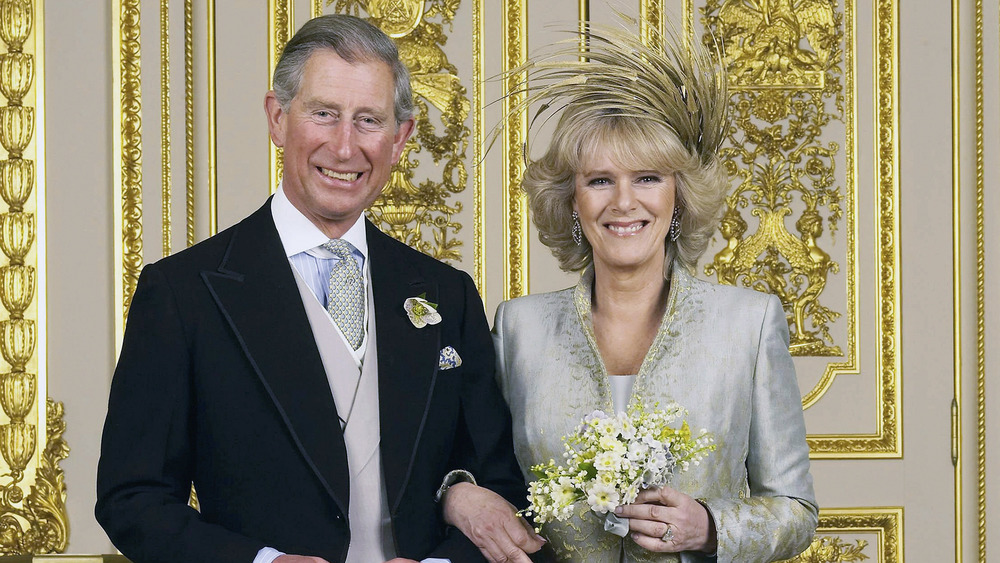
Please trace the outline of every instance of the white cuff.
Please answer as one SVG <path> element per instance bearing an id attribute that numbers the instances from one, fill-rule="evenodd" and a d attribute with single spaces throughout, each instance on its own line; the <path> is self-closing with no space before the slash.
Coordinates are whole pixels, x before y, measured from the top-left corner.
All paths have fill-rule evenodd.
<path id="1" fill-rule="evenodd" d="M 275 549 L 268 547 L 264 547 L 256 555 L 252 563 L 272 563 L 276 558 L 286 554 Z"/>

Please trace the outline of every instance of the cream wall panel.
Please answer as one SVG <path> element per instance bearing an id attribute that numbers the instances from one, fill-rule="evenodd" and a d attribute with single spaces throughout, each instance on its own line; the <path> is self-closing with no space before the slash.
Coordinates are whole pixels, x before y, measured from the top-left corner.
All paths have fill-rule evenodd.
<path id="1" fill-rule="evenodd" d="M 69 552 L 98 553 L 111 551 L 111 545 L 94 518 L 96 467 L 113 363 L 113 285 L 118 282 L 112 279 L 112 170 L 110 13 L 107 5 L 95 10 L 92 4 L 73 2 L 47 2 L 45 13 L 47 59 L 45 68 L 46 94 L 47 220 L 49 282 L 45 289 L 49 305 L 47 314 L 49 395 L 65 404 L 66 439 L 70 446 L 70 456 L 60 464 L 65 472 L 70 530 Z"/>

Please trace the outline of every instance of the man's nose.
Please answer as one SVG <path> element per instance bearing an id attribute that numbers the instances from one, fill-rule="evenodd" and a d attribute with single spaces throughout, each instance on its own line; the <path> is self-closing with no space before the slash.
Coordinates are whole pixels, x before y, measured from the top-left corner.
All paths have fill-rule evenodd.
<path id="1" fill-rule="evenodd" d="M 332 129 L 328 145 L 333 153 L 339 160 L 344 161 L 349 160 L 353 155 L 356 149 L 356 132 L 353 124 L 348 120 L 341 120 Z"/>

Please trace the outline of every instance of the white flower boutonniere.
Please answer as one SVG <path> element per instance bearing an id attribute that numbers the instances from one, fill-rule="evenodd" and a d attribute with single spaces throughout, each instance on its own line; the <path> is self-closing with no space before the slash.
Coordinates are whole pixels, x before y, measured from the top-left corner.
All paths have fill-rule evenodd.
<path id="1" fill-rule="evenodd" d="M 420 296 L 407 298 L 404 302 L 404 308 L 411 323 L 417 328 L 422 328 L 429 324 L 433 325 L 441 322 L 441 315 L 436 311 L 437 304 L 426 301 L 426 294 L 421 294 Z"/>

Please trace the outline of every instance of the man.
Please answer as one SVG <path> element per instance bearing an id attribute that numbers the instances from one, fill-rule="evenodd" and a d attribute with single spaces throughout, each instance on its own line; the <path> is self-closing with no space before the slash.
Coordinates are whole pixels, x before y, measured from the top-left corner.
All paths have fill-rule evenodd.
<path id="1" fill-rule="evenodd" d="M 389 238 L 363 218 L 363 212 L 380 194 L 414 127 L 409 78 L 390 39 L 368 23 L 348 16 L 325 16 L 308 22 L 286 46 L 264 104 L 273 143 L 284 148 L 283 182 L 275 196 L 241 223 L 198 245 L 146 267 L 140 277 L 111 391 L 98 475 L 97 517 L 117 546 L 136 563 L 218 561 L 239 563 L 376 562 L 396 557 L 461 562 L 483 559 L 528 561 L 521 548 L 536 551 L 541 541 L 523 527 L 508 502 L 523 503 L 525 489 L 512 452 L 508 413 L 493 382 L 494 355 L 481 301 L 469 277 Z M 200 513 L 186 506 L 192 482 L 198 491 Z M 444 519 L 472 535 L 476 543 L 445 527 Z"/>

